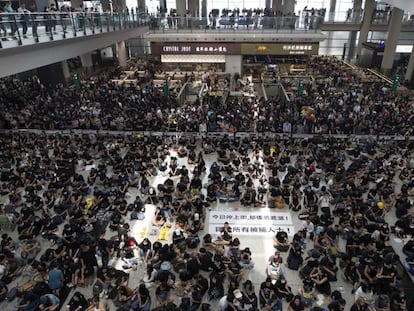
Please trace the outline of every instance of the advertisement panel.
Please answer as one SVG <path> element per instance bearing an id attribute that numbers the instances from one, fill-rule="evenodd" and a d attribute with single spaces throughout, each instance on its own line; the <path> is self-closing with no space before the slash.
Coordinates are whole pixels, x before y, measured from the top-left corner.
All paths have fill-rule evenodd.
<path id="1" fill-rule="evenodd" d="M 249 43 L 241 45 L 241 51 L 242 55 L 317 55 L 319 51 L 319 43 Z"/>

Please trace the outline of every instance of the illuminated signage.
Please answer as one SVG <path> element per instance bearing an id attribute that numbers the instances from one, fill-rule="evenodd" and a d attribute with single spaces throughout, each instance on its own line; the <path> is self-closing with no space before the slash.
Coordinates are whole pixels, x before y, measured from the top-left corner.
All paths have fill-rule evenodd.
<path id="1" fill-rule="evenodd" d="M 225 44 L 221 43 L 175 43 L 173 44 L 153 42 L 151 45 L 151 50 L 152 54 L 157 55 L 179 54 L 210 55 L 240 55 L 240 44 L 228 43 Z"/>
<path id="2" fill-rule="evenodd" d="M 394 52 L 399 53 L 412 53 L 413 47 L 413 45 L 397 45 L 396 47 L 396 51 Z"/>
<path id="3" fill-rule="evenodd" d="M 191 47 L 189 46 L 179 46 L 176 45 L 172 46 L 163 46 L 162 48 L 163 52 L 191 52 Z"/>
<path id="4" fill-rule="evenodd" d="M 195 49 L 196 52 L 213 52 L 226 53 L 227 51 L 227 50 L 226 46 L 212 46 L 207 45 L 205 46 L 196 46 Z"/>
<path id="5" fill-rule="evenodd" d="M 289 53 L 290 54 L 294 54 L 301 55 L 305 54 L 305 51 L 312 51 L 312 45 L 283 45 L 283 50 Z"/>
<path id="6" fill-rule="evenodd" d="M 257 47 L 257 51 L 260 52 L 264 52 L 268 50 L 268 47 L 264 45 L 260 45 Z"/>
<path id="7" fill-rule="evenodd" d="M 314 55 L 318 54 L 319 44 L 317 43 L 292 43 L 277 43 L 255 44 L 247 43 L 241 45 L 241 55 L 258 55 L 262 54 L 273 55 Z"/>

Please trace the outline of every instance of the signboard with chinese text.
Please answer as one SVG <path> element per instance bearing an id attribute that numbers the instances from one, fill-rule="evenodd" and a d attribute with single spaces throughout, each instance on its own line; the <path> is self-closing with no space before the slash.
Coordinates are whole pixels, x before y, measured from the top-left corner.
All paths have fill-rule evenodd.
<path id="1" fill-rule="evenodd" d="M 151 42 L 151 52 L 153 55 L 178 54 L 198 54 L 203 55 L 207 54 L 218 55 L 222 54 L 225 55 L 240 55 L 240 44 L 234 43 L 207 43 L 203 42 L 199 43 L 165 43 Z"/>
<path id="2" fill-rule="evenodd" d="M 249 43 L 241 45 L 241 53 L 244 55 L 260 55 L 264 54 L 269 55 L 317 55 L 319 51 L 319 44 L 317 43 L 267 43 L 258 44 Z"/>
<path id="3" fill-rule="evenodd" d="M 289 212 L 267 212 L 260 211 L 256 212 L 240 211 L 209 211 L 209 232 L 212 233 L 218 234 L 226 221 L 229 223 L 233 230 L 234 234 L 239 235 L 248 235 L 252 234 L 257 235 L 263 235 L 274 236 L 279 231 L 286 231 L 288 235 L 293 236 L 295 232 L 294 226 L 292 224 L 292 219 Z"/>

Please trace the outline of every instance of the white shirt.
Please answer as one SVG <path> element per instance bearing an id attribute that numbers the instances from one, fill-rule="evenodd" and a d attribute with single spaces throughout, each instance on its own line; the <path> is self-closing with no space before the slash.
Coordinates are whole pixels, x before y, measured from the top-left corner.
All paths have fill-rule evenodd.
<path id="1" fill-rule="evenodd" d="M 302 224 L 303 229 L 306 229 L 307 232 L 310 233 L 314 232 L 314 224 L 311 222 L 307 223 L 306 219 Z"/>

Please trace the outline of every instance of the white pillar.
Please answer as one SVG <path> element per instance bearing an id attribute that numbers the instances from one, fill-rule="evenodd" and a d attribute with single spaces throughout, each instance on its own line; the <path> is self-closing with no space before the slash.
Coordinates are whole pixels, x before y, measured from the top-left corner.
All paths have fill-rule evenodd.
<path id="1" fill-rule="evenodd" d="M 375 8 L 375 0 L 366 0 L 365 3 L 364 12 L 364 16 L 362 24 L 360 29 L 358 45 L 357 50 L 357 58 L 358 60 L 360 56 L 362 51 L 362 44 L 366 42 L 368 38 L 368 33 L 369 33 Z"/>
<path id="2" fill-rule="evenodd" d="M 225 69 L 227 73 L 234 74 L 236 73 L 241 75 L 242 67 L 242 56 L 240 55 L 226 55 L 225 59 L 226 61 Z"/>
<path id="3" fill-rule="evenodd" d="M 87 68 L 91 68 L 93 66 L 92 55 L 91 53 L 85 53 L 87 54 L 83 54 L 80 56 L 81 62 L 83 67 Z"/>
<path id="4" fill-rule="evenodd" d="M 295 12 L 295 0 L 284 0 L 283 3 L 283 14 L 285 15 L 290 14 L 294 14 Z"/>
<path id="5" fill-rule="evenodd" d="M 137 10 L 138 10 L 137 14 L 141 13 L 145 13 L 146 9 L 146 1 L 144 0 L 137 0 L 137 5 L 138 3 Z"/>
<path id="6" fill-rule="evenodd" d="M 188 0 L 188 10 L 192 17 L 194 18 L 198 18 L 200 15 L 200 0 Z"/>
<path id="7" fill-rule="evenodd" d="M 390 73 L 394 62 L 395 52 L 396 47 L 400 33 L 402 24 L 402 20 L 404 11 L 398 8 L 394 7 L 392 10 L 390 23 L 389 25 L 387 39 L 385 43 L 385 47 L 382 61 L 381 66 L 381 72 L 386 75 Z"/>
<path id="8" fill-rule="evenodd" d="M 65 80 L 69 80 L 71 77 L 71 75 L 70 70 L 68 65 L 67 60 L 62 60 L 64 61 L 61 61 L 62 70 L 63 74 Z"/>
<path id="9" fill-rule="evenodd" d="M 128 58 L 127 54 L 126 45 L 125 41 L 119 41 L 121 42 L 117 42 L 116 46 L 118 63 L 120 67 L 126 67 Z"/>
<path id="10" fill-rule="evenodd" d="M 176 12 L 177 16 L 182 17 L 184 17 L 186 14 L 187 9 L 186 0 L 176 0 Z"/>
<path id="11" fill-rule="evenodd" d="M 407 67 L 405 75 L 405 80 L 411 81 L 412 79 L 413 72 L 414 68 L 414 47 L 413 47 Z"/>
<path id="12" fill-rule="evenodd" d="M 275 12 L 282 12 L 283 8 L 282 0 L 273 0 L 272 3 L 272 11 Z"/>
<path id="13" fill-rule="evenodd" d="M 330 0 L 330 4 L 329 17 L 329 21 L 334 21 L 335 17 L 336 5 L 336 0 Z"/>

